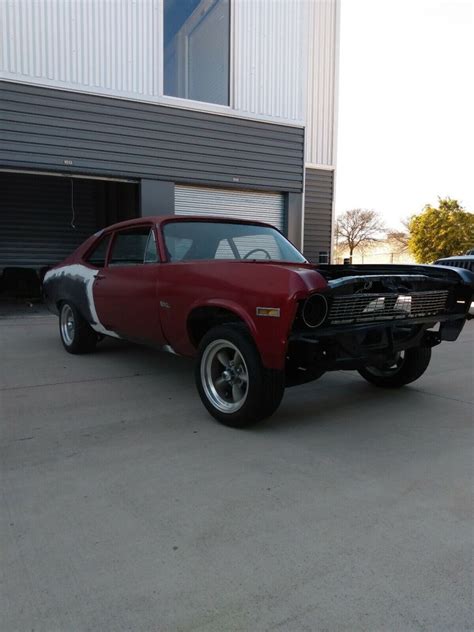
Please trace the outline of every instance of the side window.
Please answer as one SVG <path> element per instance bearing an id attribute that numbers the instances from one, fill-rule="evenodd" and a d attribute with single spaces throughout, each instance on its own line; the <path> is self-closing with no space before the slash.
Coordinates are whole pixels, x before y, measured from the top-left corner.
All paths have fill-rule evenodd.
<path id="1" fill-rule="evenodd" d="M 105 266 L 105 262 L 107 251 L 108 246 L 110 241 L 110 235 L 104 235 L 99 242 L 89 255 L 86 260 L 88 263 L 96 267 L 101 268 Z"/>
<path id="2" fill-rule="evenodd" d="M 145 251 L 144 263 L 158 263 L 159 261 L 157 246 L 155 236 L 153 229 L 151 229 L 148 235 Z"/>
<path id="3" fill-rule="evenodd" d="M 109 266 L 123 266 L 143 264 L 145 257 L 145 251 L 150 231 L 150 227 L 138 227 L 132 229 L 124 230 L 116 233 L 112 246 L 112 250 L 109 259 Z"/>

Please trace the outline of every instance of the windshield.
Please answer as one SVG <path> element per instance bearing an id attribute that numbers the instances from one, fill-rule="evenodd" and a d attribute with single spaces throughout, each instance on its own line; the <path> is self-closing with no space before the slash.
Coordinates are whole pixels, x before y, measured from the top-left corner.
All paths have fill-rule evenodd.
<path id="1" fill-rule="evenodd" d="M 276 230 L 270 227 L 248 224 L 242 224 L 227 222 L 179 221 L 166 223 L 163 229 L 165 243 L 170 261 L 187 261 L 216 259 L 260 261 L 276 260 L 297 263 L 305 263 L 306 259 L 295 247 Z"/>

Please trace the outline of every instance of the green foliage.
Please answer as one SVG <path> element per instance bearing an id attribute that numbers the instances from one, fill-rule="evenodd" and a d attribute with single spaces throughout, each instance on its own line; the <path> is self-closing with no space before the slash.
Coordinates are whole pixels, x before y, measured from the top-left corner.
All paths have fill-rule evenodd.
<path id="1" fill-rule="evenodd" d="M 431 263 L 436 260 L 443 257 L 461 255 L 474 246 L 474 214 L 463 209 L 457 201 L 450 198 L 439 199 L 439 204 L 437 208 L 427 204 L 421 213 L 412 217 L 408 225 L 410 234 L 408 245 L 410 251 L 418 263 Z"/>

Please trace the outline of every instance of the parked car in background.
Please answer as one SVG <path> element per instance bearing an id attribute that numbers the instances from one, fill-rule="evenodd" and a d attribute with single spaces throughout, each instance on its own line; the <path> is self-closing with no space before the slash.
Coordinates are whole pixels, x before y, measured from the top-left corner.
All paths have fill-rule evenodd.
<path id="1" fill-rule="evenodd" d="M 474 249 L 468 251 L 465 255 L 448 257 L 439 259 L 435 262 L 435 265 L 440 265 L 453 267 L 461 269 L 465 269 L 474 272 Z M 474 316 L 474 302 L 470 305 L 469 314 L 470 316 Z"/>
<path id="2" fill-rule="evenodd" d="M 439 266 L 371 265 L 312 265 L 277 229 L 263 223 L 233 219 L 171 216 L 142 218 L 116 224 L 92 236 L 67 259 L 47 272 L 44 281 L 45 298 L 51 310 L 59 315 L 59 333 L 65 349 L 71 353 L 91 352 L 104 335 L 150 344 L 178 354 L 196 357 L 196 385 L 203 404 L 216 419 L 230 426 L 241 427 L 271 415 L 280 404 L 285 386 L 309 382 L 334 369 L 356 370 L 373 385 L 394 388 L 413 382 L 424 373 L 431 359 L 431 349 L 443 340 L 456 340 L 463 327 L 474 290 L 474 276 L 470 271 Z"/>
<path id="3" fill-rule="evenodd" d="M 433 263 L 436 265 L 441 265 L 464 269 L 474 272 L 474 254 L 468 255 L 453 256 L 451 257 L 440 258 Z"/>

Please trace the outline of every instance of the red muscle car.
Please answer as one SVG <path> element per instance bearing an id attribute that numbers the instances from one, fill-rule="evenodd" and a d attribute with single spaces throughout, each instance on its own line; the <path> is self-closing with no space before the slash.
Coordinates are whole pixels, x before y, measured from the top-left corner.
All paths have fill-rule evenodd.
<path id="1" fill-rule="evenodd" d="M 468 271 L 439 266 L 363 265 L 313 265 L 276 229 L 264 223 L 223 218 L 169 216 L 142 218 L 116 224 L 98 232 L 61 263 L 46 273 L 43 292 L 50 309 L 59 315 L 59 331 L 64 348 L 71 353 L 91 352 L 103 336 L 122 338 L 159 347 L 176 354 L 196 357 L 196 382 L 199 395 L 211 415 L 228 426 L 241 427 L 271 415 L 280 404 L 285 387 L 314 380 L 328 370 L 355 369 L 368 381 L 381 387 L 399 387 L 420 378 L 430 362 L 431 348 L 444 340 L 455 340 L 463 327 L 474 291 L 474 275 Z"/>

